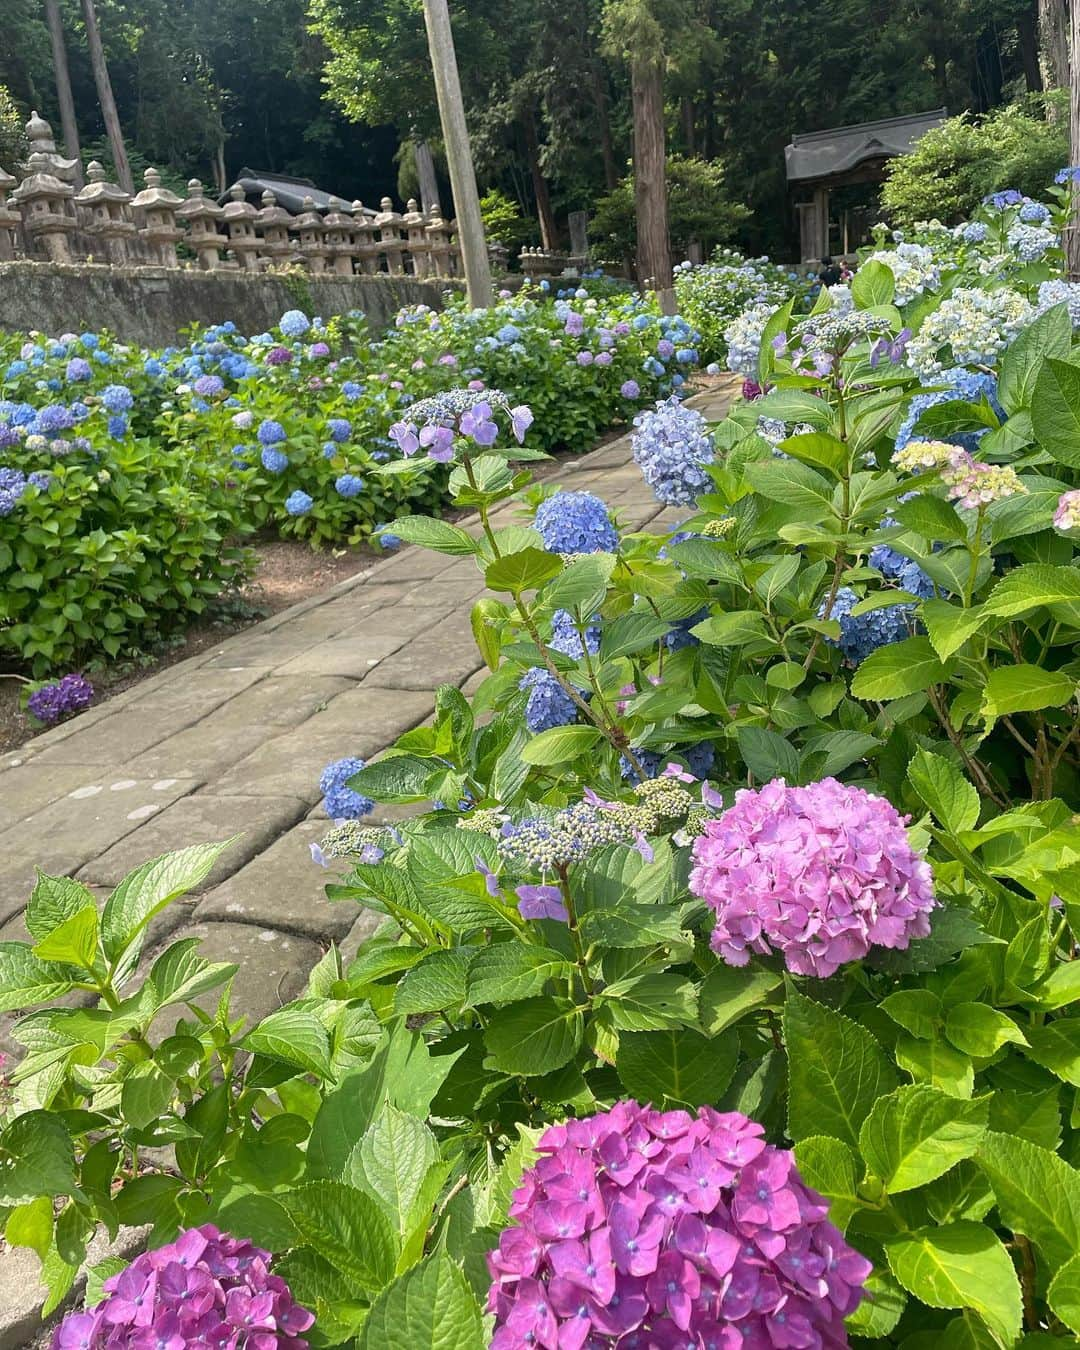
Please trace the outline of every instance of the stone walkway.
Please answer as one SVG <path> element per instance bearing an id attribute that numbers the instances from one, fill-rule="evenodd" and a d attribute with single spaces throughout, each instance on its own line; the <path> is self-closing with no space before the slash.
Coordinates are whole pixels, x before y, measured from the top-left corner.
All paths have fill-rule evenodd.
<path id="1" fill-rule="evenodd" d="M 485 587 L 474 561 L 408 547 L 369 570 L 159 674 L 0 759 L 0 940 L 27 940 L 22 914 L 36 869 L 78 877 L 103 897 L 133 866 L 166 851 L 241 834 L 191 901 L 174 904 L 155 925 L 153 944 L 194 934 L 208 959 L 237 962 L 234 1007 L 255 1020 L 302 991 L 308 971 L 333 939 L 352 952 L 373 926 L 373 916 L 324 898 L 328 873 L 311 862 L 309 845 L 327 829 L 317 779 L 326 763 L 349 754 L 369 758 L 431 714 L 436 686 L 449 682 L 468 688 L 482 664 L 470 632 L 469 611 Z M 661 511 L 631 458 L 628 435 L 563 467 L 554 481 L 569 489 L 594 491 L 610 505 L 623 529 L 670 528 L 687 512 Z M 719 418 L 730 396 L 728 388 L 694 398 L 706 415 Z"/>

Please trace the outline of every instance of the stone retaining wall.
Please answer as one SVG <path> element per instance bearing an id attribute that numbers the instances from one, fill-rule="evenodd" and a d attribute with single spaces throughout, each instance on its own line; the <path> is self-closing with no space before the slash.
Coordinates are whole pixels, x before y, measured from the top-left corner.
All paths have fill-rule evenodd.
<path id="1" fill-rule="evenodd" d="M 160 268 L 13 261 L 0 264 L 0 330 L 23 331 L 35 329 L 55 337 L 64 332 L 108 329 L 123 340 L 151 347 L 174 344 L 183 328 L 194 323 L 209 324 L 232 320 L 244 335 L 266 331 L 288 309 L 297 308 L 326 317 L 362 309 L 376 332 L 389 327 L 400 306 L 421 303 L 441 309 L 444 295 L 456 283 L 386 275 L 352 276 L 289 274 L 258 275 L 229 270 L 203 271 Z"/>

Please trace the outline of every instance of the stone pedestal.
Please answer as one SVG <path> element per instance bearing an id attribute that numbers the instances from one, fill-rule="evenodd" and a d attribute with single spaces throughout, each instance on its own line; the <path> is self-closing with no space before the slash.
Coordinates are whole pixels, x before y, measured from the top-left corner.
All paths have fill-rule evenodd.
<path id="1" fill-rule="evenodd" d="M 352 202 L 353 217 L 352 226 L 353 245 L 358 265 L 358 270 L 365 274 L 375 274 L 378 270 L 379 247 L 375 237 L 377 233 L 375 222 L 359 199 Z"/>
<path id="2" fill-rule="evenodd" d="M 442 219 L 439 203 L 434 203 L 431 209 L 429 222 L 426 228 L 426 233 L 430 243 L 430 255 L 433 273 L 439 277 L 448 277 L 452 275 L 451 250 L 451 229 L 447 222 Z"/>

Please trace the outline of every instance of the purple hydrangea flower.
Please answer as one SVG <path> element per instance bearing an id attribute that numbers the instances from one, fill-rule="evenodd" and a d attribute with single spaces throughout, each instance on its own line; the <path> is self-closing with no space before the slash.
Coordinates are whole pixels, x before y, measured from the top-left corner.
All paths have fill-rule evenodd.
<path id="1" fill-rule="evenodd" d="M 707 825 L 694 844 L 690 888 L 717 913 L 711 944 L 728 965 L 745 966 L 751 953 L 781 952 L 791 972 L 826 978 L 847 962 L 864 958 L 873 946 L 906 949 L 912 939 L 929 935 L 929 914 L 935 904 L 930 866 L 909 845 L 902 818 L 886 799 L 828 777 L 805 787 L 790 787 L 780 778 L 755 791 L 738 791 L 734 805 Z"/>
<path id="2" fill-rule="evenodd" d="M 763 1127 L 738 1112 L 720 1113 L 709 1107 L 664 1112 L 624 1100 L 608 1112 L 550 1127 L 538 1141 L 538 1163 L 526 1171 L 508 1212 L 517 1222 L 503 1231 L 487 1262 L 493 1280 L 487 1305 L 497 1321 L 491 1350 L 617 1346 L 652 1350 L 715 1346 L 720 1350 L 776 1350 L 780 1347 L 843 1347 L 847 1342 L 843 1319 L 857 1307 L 872 1265 L 849 1245 L 828 1218 L 828 1203 L 801 1180 L 792 1152 L 765 1143 Z"/>
<path id="3" fill-rule="evenodd" d="M 556 678 L 544 667 L 535 667 L 525 672 L 519 683 L 519 689 L 529 691 L 524 714 L 526 726 L 531 732 L 536 733 L 555 727 L 569 725 L 577 720 L 578 708 Z"/>
<path id="4" fill-rule="evenodd" d="M 266 361 L 267 365 L 272 366 L 280 366 L 291 363 L 293 355 L 289 348 L 280 345 L 272 348 L 267 352 Z"/>
<path id="5" fill-rule="evenodd" d="M 52 724 L 69 715 L 83 710 L 90 705 L 94 697 L 94 686 L 80 673 L 69 673 L 60 679 L 41 686 L 30 694 L 27 705 L 28 711 L 39 721 L 46 724 Z"/>
<path id="6" fill-rule="evenodd" d="M 356 757 L 346 757 L 327 765 L 319 778 L 319 786 L 324 796 L 324 807 L 328 816 L 334 820 L 359 819 L 374 810 L 374 801 L 347 786 L 348 780 L 365 767 L 365 761 Z"/>
<path id="7" fill-rule="evenodd" d="M 89 362 L 85 358 L 79 357 L 73 357 L 68 361 L 65 374 L 68 382 L 78 382 L 89 380 L 92 375 L 92 369 Z"/>
<path id="8" fill-rule="evenodd" d="M 674 395 L 668 399 L 656 402 L 655 408 L 640 412 L 634 420 L 635 431 L 632 437 L 633 455 L 645 479 L 659 501 L 670 506 L 693 504 L 711 482 L 704 466 L 714 461 L 714 444 L 705 419 L 700 412 L 685 405 Z"/>
<path id="9" fill-rule="evenodd" d="M 589 553 L 602 551 L 613 552 L 618 549 L 618 536 L 608 514 L 608 509 L 602 500 L 591 493 L 560 490 L 542 502 L 536 511 L 535 524 L 548 551 L 563 554 Z"/>
<path id="10" fill-rule="evenodd" d="M 212 397 L 223 392 L 225 386 L 222 377 L 215 375 L 202 375 L 195 380 L 192 387 L 194 393 L 205 398 Z"/>
<path id="11" fill-rule="evenodd" d="M 140 1255 L 127 1268 L 103 1282 L 104 1298 L 91 1310 L 71 1313 L 53 1333 L 52 1350 L 181 1350 L 195 1345 L 217 1346 L 224 1350 L 307 1350 L 307 1343 L 300 1335 L 314 1324 L 313 1314 L 295 1302 L 284 1279 L 269 1273 L 271 1253 L 208 1225 L 184 1231 L 171 1243 Z"/>
<path id="12" fill-rule="evenodd" d="M 636 381 L 632 379 L 628 379 L 622 385 L 620 389 L 621 396 L 628 400 L 635 400 L 640 397 L 640 387 Z"/>

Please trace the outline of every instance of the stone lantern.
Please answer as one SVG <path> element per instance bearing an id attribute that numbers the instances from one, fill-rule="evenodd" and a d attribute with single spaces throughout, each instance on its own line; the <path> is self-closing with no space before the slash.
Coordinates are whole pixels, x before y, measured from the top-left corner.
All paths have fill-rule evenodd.
<path id="1" fill-rule="evenodd" d="M 376 225 L 361 201 L 357 199 L 352 202 L 353 219 L 352 224 L 353 247 L 358 264 L 358 270 L 364 274 L 375 274 L 378 270 L 378 245 L 375 241 Z"/>
<path id="2" fill-rule="evenodd" d="M 73 199 L 82 218 L 81 225 L 84 233 L 92 242 L 101 241 L 104 259 L 114 265 L 122 265 L 129 260 L 129 243 L 135 238 L 136 230 L 131 210 L 132 196 L 118 185 L 107 181 L 103 164 L 93 160 L 86 168 L 87 183 Z"/>
<path id="3" fill-rule="evenodd" d="M 261 236 L 260 265 L 265 268 L 287 265 L 291 249 L 289 234 L 292 217 L 285 209 L 279 206 L 275 195 L 269 188 L 262 193 L 262 208 L 256 213 L 255 224 Z"/>
<path id="4" fill-rule="evenodd" d="M 221 266 L 220 253 L 224 241 L 218 230 L 218 223 L 223 217 L 223 208 L 205 198 L 203 185 L 200 180 L 193 178 L 187 184 L 188 196 L 175 211 L 176 220 L 183 220 L 188 229 L 188 242 L 197 255 L 200 266 L 207 271 Z"/>
<path id="5" fill-rule="evenodd" d="M 15 205 L 8 205 L 8 194 L 18 181 L 0 167 L 0 261 L 12 260 L 16 254 L 21 216 Z"/>
<path id="6" fill-rule="evenodd" d="M 176 246 L 183 233 L 175 223 L 176 212 L 182 202 L 181 198 L 161 185 L 161 174 L 151 166 L 144 173 L 145 187 L 133 198 L 132 207 L 141 214 L 144 223 L 138 231 L 149 259 L 165 267 L 176 268 L 178 264 Z"/>
<path id="7" fill-rule="evenodd" d="M 305 265 L 312 274 L 322 274 L 326 271 L 327 250 L 323 241 L 325 226 L 322 218 L 316 210 L 313 199 L 309 196 L 303 199 L 303 212 L 293 220 L 291 229 L 299 236 L 299 250 Z"/>
<path id="8" fill-rule="evenodd" d="M 30 156 L 27 165 L 29 172 L 12 194 L 12 200 L 19 207 L 27 236 L 31 243 L 40 247 L 51 262 L 63 263 L 72 261 L 71 236 L 77 228 L 73 202 L 74 191 L 71 185 L 48 171 L 48 159 L 35 153 Z"/>
<path id="9" fill-rule="evenodd" d="M 324 219 L 325 234 L 325 244 L 332 271 L 338 275 L 352 276 L 354 251 L 352 227 L 353 222 L 348 212 L 347 203 L 332 196 L 329 200 L 329 210 Z"/>
<path id="10" fill-rule="evenodd" d="M 402 232 L 402 215 L 394 210 L 390 197 L 384 197 L 381 201 L 381 211 L 376 215 L 374 223 L 379 230 L 381 252 L 386 256 L 387 271 L 394 275 L 402 275 L 403 269 L 404 238 Z"/>
<path id="11" fill-rule="evenodd" d="M 229 189 L 229 200 L 223 208 L 223 218 L 229 233 L 229 245 L 243 270 L 253 271 L 258 269 L 258 254 L 260 245 L 255 226 L 258 210 L 247 201 L 243 187 L 237 183 Z"/>
<path id="12" fill-rule="evenodd" d="M 426 278 L 430 269 L 430 245 L 426 232 L 426 220 L 414 198 L 407 202 L 406 212 L 402 218 L 402 222 L 407 232 L 409 254 L 412 258 L 413 274 L 418 278 Z"/>
<path id="13" fill-rule="evenodd" d="M 439 277 L 447 277 L 451 275 L 450 253 L 450 227 L 441 215 L 441 209 L 438 203 L 433 203 L 430 209 L 430 218 L 426 231 L 430 244 L 430 256 L 434 274 Z"/>
<path id="14" fill-rule="evenodd" d="M 450 233 L 449 256 L 450 275 L 457 277 L 464 275 L 461 250 L 458 229 L 458 224 L 455 218 L 447 222 Z"/>
<path id="15" fill-rule="evenodd" d="M 66 158 L 58 152 L 50 124 L 34 110 L 26 126 L 26 133 L 29 153 L 27 162 L 21 166 L 28 172 L 45 172 L 68 184 L 74 184 L 78 165 L 78 160 Z M 36 167 L 31 169 L 31 159 Z"/>

